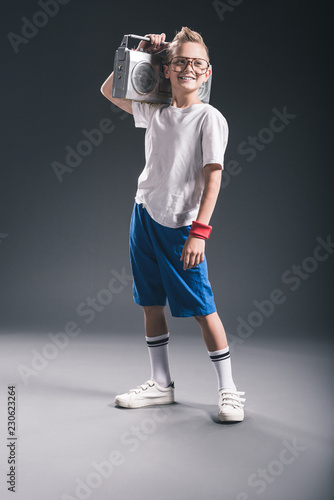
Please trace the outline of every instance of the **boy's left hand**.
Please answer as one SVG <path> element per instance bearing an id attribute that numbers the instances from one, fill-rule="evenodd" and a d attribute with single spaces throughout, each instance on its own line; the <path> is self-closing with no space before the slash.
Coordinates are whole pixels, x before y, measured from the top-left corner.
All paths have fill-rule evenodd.
<path id="1" fill-rule="evenodd" d="M 200 264 L 204 260 L 205 240 L 196 237 L 192 235 L 189 235 L 183 247 L 182 252 L 180 259 L 184 261 L 183 269 L 186 270 L 195 267 Z"/>

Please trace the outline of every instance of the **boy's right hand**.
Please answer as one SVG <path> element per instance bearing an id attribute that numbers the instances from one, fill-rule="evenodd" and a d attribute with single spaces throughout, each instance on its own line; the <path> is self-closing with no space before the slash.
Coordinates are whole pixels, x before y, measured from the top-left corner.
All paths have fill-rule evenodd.
<path id="1" fill-rule="evenodd" d="M 161 33 L 160 35 L 154 34 L 147 34 L 144 36 L 150 38 L 150 42 L 148 42 L 141 40 L 136 50 L 143 49 L 144 53 L 148 51 L 152 54 L 156 54 L 169 47 L 169 42 L 165 43 L 166 35 L 165 33 Z"/>

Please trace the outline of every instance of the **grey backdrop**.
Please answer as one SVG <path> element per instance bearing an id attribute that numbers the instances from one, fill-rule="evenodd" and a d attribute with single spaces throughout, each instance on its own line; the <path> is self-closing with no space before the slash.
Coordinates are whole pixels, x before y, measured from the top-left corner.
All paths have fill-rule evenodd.
<path id="1" fill-rule="evenodd" d="M 119 444 L 119 435 L 131 425 L 156 425 L 154 411 L 131 413 L 116 411 L 112 403 L 114 394 L 148 378 L 142 309 L 133 302 L 127 237 L 138 177 L 144 166 L 144 130 L 134 128 L 133 117 L 117 109 L 100 94 L 100 86 L 112 70 L 115 51 L 126 33 L 166 32 L 168 41 L 184 25 L 201 32 L 209 48 L 213 70 L 211 104 L 226 116 L 230 131 L 221 192 L 212 218 L 213 232 L 206 246 L 210 278 L 218 310 L 228 334 L 238 386 L 247 391 L 246 421 L 239 427 L 217 427 L 214 373 L 199 339 L 200 331 L 194 320 L 172 318 L 167 307 L 174 372 L 178 381 L 178 406 L 168 415 L 167 430 L 163 423 L 135 456 L 126 455 L 127 465 L 110 482 L 105 482 L 92 498 L 156 498 L 178 500 L 213 498 L 246 500 L 245 482 L 257 468 L 269 464 L 274 472 L 283 437 L 304 444 L 308 451 L 272 485 L 263 498 L 298 500 L 328 499 L 332 490 L 332 410 L 331 387 L 333 340 L 333 260 L 332 87 L 329 81 L 331 63 L 329 2 L 227 0 L 223 2 L 175 1 L 156 3 L 62 0 L 17 0 L 4 5 L 2 19 L 2 156 L 0 205 L 0 322 L 2 359 L 0 366 L 3 395 L 7 384 L 15 383 L 19 392 L 19 499 L 61 499 L 61 492 L 74 492 L 74 477 L 89 477 L 92 459 L 100 461 Z M 72 320 L 83 333 L 64 350 L 50 346 L 50 334 L 62 332 Z M 33 367 L 36 349 L 50 360 L 29 378 L 28 388 L 19 372 L 20 363 Z M 168 470 L 176 483 L 155 496 L 161 470 Z M 87 134 L 101 126 L 104 130 L 94 145 L 87 145 Z M 154 456 L 153 476 L 143 481 Z M 54 166 L 68 170 L 57 177 Z M 124 483 L 132 493 L 124 496 Z M 95 300 L 95 312 L 87 303 Z"/>
<path id="2" fill-rule="evenodd" d="M 25 31 L 25 42 L 8 34 L 22 35 L 25 17 L 29 22 L 40 8 L 34 0 L 7 3 L 2 22 L 3 79 L 2 96 L 3 130 L 1 189 L 1 325 L 7 331 L 62 329 L 68 320 L 78 318 L 76 307 L 106 287 L 113 270 L 130 272 L 128 253 L 128 229 L 138 177 L 144 165 L 144 129 L 135 129 L 132 116 L 119 111 L 100 94 L 100 86 L 112 70 L 114 53 L 125 33 L 165 32 L 169 41 L 184 24 L 201 32 L 209 48 L 213 70 L 211 104 L 221 111 L 229 122 L 230 134 L 225 162 L 238 161 L 240 173 L 228 179 L 225 170 L 224 183 L 212 220 L 213 234 L 206 246 L 210 278 L 225 326 L 232 332 L 237 327 L 237 316 L 247 317 L 255 308 L 253 301 L 267 299 L 273 289 L 280 288 L 287 299 L 257 329 L 259 336 L 265 325 L 294 328 L 294 335 L 329 335 L 332 324 L 330 285 L 330 272 L 333 268 L 333 256 L 318 264 L 306 263 L 308 270 L 292 292 L 293 282 L 282 284 L 282 274 L 291 269 L 313 255 L 317 236 L 325 239 L 332 231 L 332 171 L 330 131 L 329 30 L 325 5 L 317 6 L 303 2 L 234 2 L 228 3 L 170 2 L 158 11 L 156 6 L 142 8 L 135 2 L 114 3 L 109 1 L 80 2 L 72 0 L 60 6 L 56 16 L 37 17 L 38 31 Z M 143 314 L 132 301 L 131 283 L 129 281 L 87 328 L 113 335 L 114 331 L 136 330 Z M 75 149 L 85 137 L 81 131 L 95 129 L 105 117 L 112 121 L 111 128 L 71 172 L 64 172 L 59 181 L 52 166 L 53 162 L 65 163 L 66 147 Z M 284 108 L 294 117 L 282 131 L 271 134 L 262 131 L 270 125 L 274 107 L 282 113 Z M 264 141 L 254 155 L 246 150 L 247 137 L 260 134 Z"/>

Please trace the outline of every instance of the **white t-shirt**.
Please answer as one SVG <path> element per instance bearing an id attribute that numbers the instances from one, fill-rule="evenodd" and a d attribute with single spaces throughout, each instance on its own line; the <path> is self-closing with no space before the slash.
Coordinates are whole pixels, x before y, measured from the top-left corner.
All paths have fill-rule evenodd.
<path id="1" fill-rule="evenodd" d="M 220 112 L 210 104 L 194 104 L 186 108 L 180 108 L 167 104 L 148 103 L 132 101 L 133 114 L 136 127 L 146 128 L 145 141 L 145 154 L 146 164 L 138 179 L 138 185 L 135 201 L 144 204 L 149 214 L 154 220 L 162 225 L 173 228 L 190 225 L 197 216 L 204 187 L 204 166 L 211 163 L 218 163 L 224 169 L 224 155 L 228 138 L 228 126 L 226 120 Z"/>

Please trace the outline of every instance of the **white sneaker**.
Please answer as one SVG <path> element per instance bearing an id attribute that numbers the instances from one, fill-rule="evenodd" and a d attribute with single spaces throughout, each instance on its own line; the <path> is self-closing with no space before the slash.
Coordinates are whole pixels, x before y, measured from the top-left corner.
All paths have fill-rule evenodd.
<path id="1" fill-rule="evenodd" d="M 245 394 L 245 392 L 227 390 L 223 389 L 219 391 L 219 410 L 218 417 L 219 421 L 238 422 L 244 420 L 243 402 L 245 402 L 245 398 L 239 397 Z"/>
<path id="2" fill-rule="evenodd" d="M 122 394 L 116 396 L 114 401 L 116 405 L 128 408 L 136 408 L 159 404 L 169 404 L 174 402 L 174 382 L 172 381 L 168 387 L 164 388 L 158 385 L 158 383 L 151 379 L 146 382 L 135 389 L 131 389 L 129 392 Z"/>

